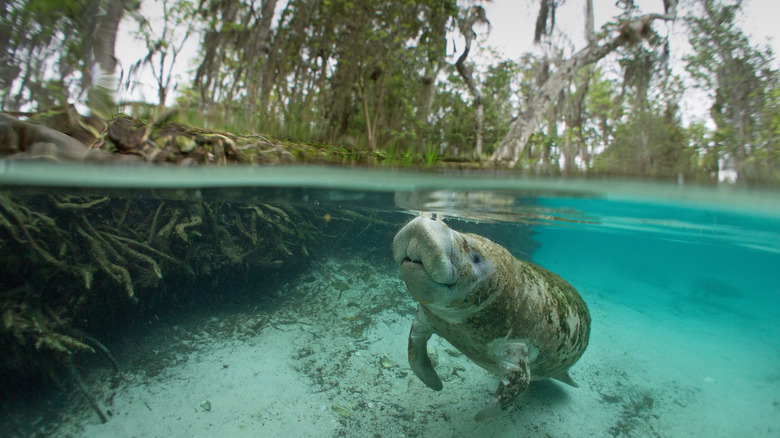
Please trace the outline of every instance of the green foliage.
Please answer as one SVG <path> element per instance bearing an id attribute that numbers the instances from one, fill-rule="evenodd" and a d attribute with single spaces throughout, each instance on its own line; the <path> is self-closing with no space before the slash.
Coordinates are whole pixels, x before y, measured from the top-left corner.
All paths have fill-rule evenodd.
<path id="1" fill-rule="evenodd" d="M 194 88 L 207 104 L 232 102 L 249 113 L 249 126 L 283 128 L 276 135 L 297 135 L 301 133 L 317 140 L 339 143 L 346 138 L 366 138 L 365 147 L 373 148 L 397 138 L 418 143 L 414 137 L 423 125 L 415 116 L 422 105 L 421 74 L 429 65 L 443 62 L 446 44 L 445 36 L 447 21 L 459 11 L 454 1 L 429 0 L 400 2 L 335 0 L 320 2 L 293 0 L 286 3 L 276 28 L 271 29 L 274 1 L 264 0 L 257 6 L 243 2 L 223 2 L 214 0 L 202 11 L 208 25 L 202 43 L 205 52 L 195 75 Z M 210 20 L 215 14 L 222 14 L 222 22 Z"/>
<path id="2" fill-rule="evenodd" d="M 726 4 L 711 0 L 700 0 L 702 15 L 687 17 L 686 21 L 690 30 L 690 41 L 695 53 L 686 58 L 688 71 L 700 86 L 710 91 L 713 98 L 710 114 L 716 126 L 712 136 L 713 146 L 709 152 L 716 154 L 715 160 L 723 167 L 735 170 L 739 176 L 754 181 L 780 181 L 780 163 L 777 159 L 776 106 L 779 81 L 778 72 L 772 66 L 773 55 L 770 50 L 755 47 L 737 24 L 742 2 Z"/>
<path id="3" fill-rule="evenodd" d="M 116 7 L 118 0 L 20 0 L 1 4 L 0 20 L 0 110 L 43 109 L 57 105 L 62 105 L 82 99 L 93 84 L 93 67 L 103 59 L 103 38 L 107 38 L 117 30 L 119 22 L 109 19 L 109 11 L 121 15 L 124 10 L 135 10 L 139 4 L 134 1 L 127 1 Z"/>
<path id="4" fill-rule="evenodd" d="M 645 175 L 655 177 L 673 177 L 680 174 L 689 175 L 695 173 L 692 167 L 697 163 L 693 159 L 696 155 L 695 149 L 690 146 L 687 134 L 673 114 L 673 109 L 669 109 L 665 114 L 659 115 L 646 111 L 635 113 L 624 123 L 617 126 L 614 140 L 605 151 L 595 159 L 594 170 L 625 175 Z"/>
<path id="5" fill-rule="evenodd" d="M 431 167 L 439 161 L 439 151 L 438 146 L 430 143 L 426 143 L 424 148 L 424 152 L 423 156 L 426 166 Z"/>

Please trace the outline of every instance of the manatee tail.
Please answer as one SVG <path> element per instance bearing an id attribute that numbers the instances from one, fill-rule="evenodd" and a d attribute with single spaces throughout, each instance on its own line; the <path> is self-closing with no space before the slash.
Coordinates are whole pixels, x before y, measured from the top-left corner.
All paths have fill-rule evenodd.
<path id="1" fill-rule="evenodd" d="M 578 384 L 574 381 L 567 370 L 560 374 L 556 376 L 553 376 L 553 378 L 559 381 L 569 385 L 573 387 L 578 388 Z"/>

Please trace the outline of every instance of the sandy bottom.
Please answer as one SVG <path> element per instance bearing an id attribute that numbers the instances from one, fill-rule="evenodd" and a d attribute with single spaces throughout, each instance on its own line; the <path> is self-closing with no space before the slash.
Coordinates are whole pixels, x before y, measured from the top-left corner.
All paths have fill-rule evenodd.
<path id="1" fill-rule="evenodd" d="M 699 308 L 627 278 L 567 277 L 589 303 L 593 321 L 590 347 L 570 372 L 581 388 L 572 388 L 555 381 L 535 382 L 512 413 L 483 423 L 474 422 L 473 415 L 488 402 L 497 382 L 495 377 L 478 367 L 435 335 L 430 344 L 438 357 L 436 368 L 445 386 L 439 393 L 426 388 L 409 369 L 406 357 L 407 336 L 415 308 L 393 266 L 378 267 L 358 255 L 351 258 L 322 260 L 279 292 L 279 298 L 260 300 L 244 309 L 156 322 L 153 328 L 112 346 L 122 368 L 119 374 L 96 356 L 94 366 L 82 369 L 91 391 L 110 418 L 104 425 L 77 389 L 34 403 L 41 412 L 26 412 L 36 429 L 46 436 L 113 437 L 342 437 L 453 437 L 468 436 L 515 437 L 648 436 L 767 437 L 780 435 L 780 355 L 773 328 L 749 315 L 731 314 L 715 305 Z M 633 295 L 618 300 L 619 290 L 633 290 Z"/>

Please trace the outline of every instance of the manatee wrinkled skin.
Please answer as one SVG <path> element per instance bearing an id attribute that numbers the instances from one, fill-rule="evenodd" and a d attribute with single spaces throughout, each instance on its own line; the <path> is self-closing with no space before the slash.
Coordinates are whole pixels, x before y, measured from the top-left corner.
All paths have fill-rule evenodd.
<path id="1" fill-rule="evenodd" d="M 454 231 L 440 221 L 419 216 L 402 228 L 394 238 L 393 255 L 401 270 L 401 276 L 414 300 L 418 302 L 417 314 L 409 334 L 408 355 L 412 370 L 427 386 L 435 390 L 442 390 L 442 384 L 432 365 L 427 353 L 427 342 L 433 333 L 444 338 L 478 365 L 498 375 L 500 380 L 497 391 L 488 405 L 477 414 L 476 420 L 484 420 L 511 409 L 532 380 L 554 378 L 576 387 L 567 370 L 581 357 L 588 344 L 590 329 L 590 315 L 585 303 L 577 291 L 558 275 L 536 265 L 516 259 L 503 247 L 481 236 Z"/>

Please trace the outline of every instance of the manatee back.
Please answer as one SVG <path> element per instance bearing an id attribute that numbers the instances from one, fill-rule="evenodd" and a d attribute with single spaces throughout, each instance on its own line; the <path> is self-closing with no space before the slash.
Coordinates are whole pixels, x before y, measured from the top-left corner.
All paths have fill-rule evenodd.
<path id="1" fill-rule="evenodd" d="M 527 314 L 517 318 L 512 331 L 518 333 L 526 332 L 534 345 L 538 350 L 538 354 L 532 364 L 532 376 L 536 379 L 553 377 L 565 371 L 579 359 L 587 347 L 589 340 L 591 319 L 586 303 L 579 293 L 572 285 L 555 273 L 533 263 L 517 260 L 518 264 L 522 266 L 521 287 L 536 302 L 522 305 L 516 308 L 517 314 Z"/>

